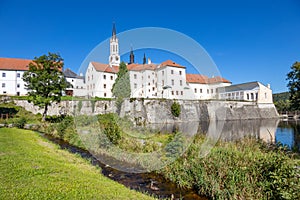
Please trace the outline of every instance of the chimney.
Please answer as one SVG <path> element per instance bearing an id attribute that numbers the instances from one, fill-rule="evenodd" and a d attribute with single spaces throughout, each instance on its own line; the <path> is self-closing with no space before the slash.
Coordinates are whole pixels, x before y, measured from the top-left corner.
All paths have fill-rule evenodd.
<path id="1" fill-rule="evenodd" d="M 151 64 L 152 63 L 150 58 L 148 58 L 148 64 Z"/>

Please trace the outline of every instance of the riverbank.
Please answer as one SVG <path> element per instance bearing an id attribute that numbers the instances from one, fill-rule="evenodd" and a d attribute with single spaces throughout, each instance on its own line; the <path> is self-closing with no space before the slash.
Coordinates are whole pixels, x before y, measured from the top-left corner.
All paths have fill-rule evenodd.
<path id="1" fill-rule="evenodd" d="M 180 187 L 195 188 L 199 194 L 205 195 L 215 199 L 300 199 L 300 172 L 299 167 L 300 165 L 299 154 L 294 154 L 286 150 L 281 146 L 277 146 L 273 145 L 269 146 L 264 142 L 248 138 L 234 142 L 219 142 L 211 151 L 207 156 L 203 158 L 199 157 L 199 153 L 204 139 L 198 135 L 187 151 L 184 155 L 171 164 L 160 171 L 167 179 L 177 183 Z"/>
<path id="2" fill-rule="evenodd" d="M 148 196 L 132 190 L 105 177 L 98 171 L 102 170 L 93 166 L 86 160 L 83 159 L 79 156 L 60 149 L 57 145 L 49 142 L 34 132 L 12 128 L 0 128 L 0 199 L 154 199 Z"/>

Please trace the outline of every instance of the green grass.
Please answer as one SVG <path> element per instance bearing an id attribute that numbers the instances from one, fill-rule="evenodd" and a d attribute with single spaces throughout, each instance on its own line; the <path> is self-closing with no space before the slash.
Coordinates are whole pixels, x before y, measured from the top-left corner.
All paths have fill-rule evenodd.
<path id="1" fill-rule="evenodd" d="M 0 128 L 0 199 L 152 199 L 150 197 L 132 190 L 105 177 L 100 172 L 101 169 L 91 165 L 87 160 L 82 159 L 79 155 L 75 155 L 61 149 L 56 145 L 49 142 L 36 133 L 31 131 L 16 129 Z"/>

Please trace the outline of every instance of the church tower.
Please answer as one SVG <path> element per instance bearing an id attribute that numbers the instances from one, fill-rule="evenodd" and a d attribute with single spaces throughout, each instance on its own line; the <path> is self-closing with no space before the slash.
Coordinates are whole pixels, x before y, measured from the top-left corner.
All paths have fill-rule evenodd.
<path id="1" fill-rule="evenodd" d="M 110 49 L 109 64 L 111 67 L 114 66 L 119 66 L 120 63 L 119 48 L 118 40 L 116 36 L 116 32 L 115 23 L 113 23 L 112 36 L 110 40 Z"/>

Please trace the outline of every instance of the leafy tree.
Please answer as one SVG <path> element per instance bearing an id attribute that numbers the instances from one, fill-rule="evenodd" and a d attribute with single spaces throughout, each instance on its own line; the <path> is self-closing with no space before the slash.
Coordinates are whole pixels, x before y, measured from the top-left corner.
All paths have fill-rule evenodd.
<path id="1" fill-rule="evenodd" d="M 120 63 L 118 74 L 117 72 L 117 77 L 114 84 L 113 83 L 112 92 L 113 94 L 116 98 L 116 102 L 118 110 L 119 112 L 123 99 L 125 98 L 129 98 L 131 94 L 130 81 L 130 79 L 127 67 L 125 63 L 123 62 Z"/>
<path id="2" fill-rule="evenodd" d="M 43 55 L 39 57 L 35 57 L 33 61 L 29 65 L 29 70 L 23 74 L 23 80 L 26 84 L 26 87 L 28 91 L 28 97 L 29 95 L 28 101 L 44 109 L 42 120 L 45 121 L 47 115 L 48 107 L 54 102 L 60 102 L 63 91 L 70 85 L 65 79 L 62 72 L 63 64 L 63 60 L 59 54 L 49 53 L 47 55 Z"/>
<path id="3" fill-rule="evenodd" d="M 300 62 L 296 62 L 291 66 L 291 70 L 287 75 L 288 84 L 287 85 L 289 89 L 290 95 L 290 105 L 292 110 L 300 110 Z"/>

